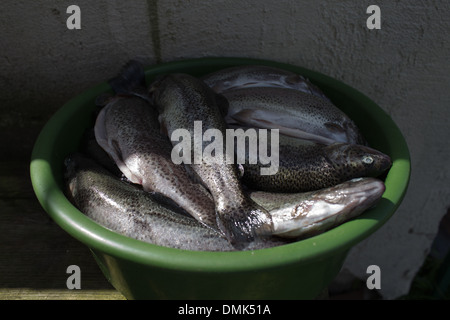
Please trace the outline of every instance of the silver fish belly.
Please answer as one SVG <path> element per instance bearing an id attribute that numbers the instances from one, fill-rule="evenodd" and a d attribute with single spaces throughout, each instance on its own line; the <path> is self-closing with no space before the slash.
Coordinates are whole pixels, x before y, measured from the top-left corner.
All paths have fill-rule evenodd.
<path id="1" fill-rule="evenodd" d="M 160 203 L 149 193 L 130 184 L 117 179 L 92 160 L 80 154 L 72 154 L 65 159 L 65 177 L 68 197 L 71 201 L 80 211 L 93 220 L 104 227 L 118 233 L 135 239 L 162 246 L 179 249 L 199 251 L 232 251 L 236 250 L 223 235 L 205 226 L 193 218 L 188 216 L 182 215 L 166 207 Z M 285 239 L 271 238 L 249 244 L 248 250 L 252 250 L 272 247 L 288 243 Z"/>
<path id="2" fill-rule="evenodd" d="M 318 234 L 328 230 L 358 216 L 366 210 L 374 206 L 380 199 L 385 190 L 385 186 L 383 182 L 375 178 L 357 178 L 334 186 L 316 191 L 304 193 L 290 193 L 286 194 L 276 193 L 271 193 L 259 191 L 251 192 L 250 195 L 255 201 L 270 211 L 274 225 L 274 234 L 282 237 L 293 238 L 302 238 Z"/>
<path id="3" fill-rule="evenodd" d="M 279 129 L 281 134 L 287 135 L 324 144 L 331 144 L 337 142 L 356 144 L 365 144 L 365 140 L 354 122 L 344 113 L 329 101 L 313 95 L 296 90 L 272 87 L 268 88 L 256 87 L 228 91 L 223 94 L 228 101 L 229 105 L 226 120 L 230 124 L 235 123 L 246 126 L 271 129 Z"/>
<path id="4" fill-rule="evenodd" d="M 297 90 L 323 98 L 328 99 L 322 91 L 318 87 L 314 85 L 306 78 L 293 72 L 278 68 L 261 65 L 247 65 L 225 68 L 203 76 L 202 80 L 216 92 L 221 93 L 236 89 L 256 87 L 271 87 L 288 88 Z"/>
<path id="5" fill-rule="evenodd" d="M 214 218 L 215 212 L 213 199 L 204 187 L 191 180 L 183 165 L 177 165 L 172 162 L 171 157 L 172 146 L 167 137 L 160 133 L 157 111 L 144 100 L 135 96 L 117 96 L 112 98 L 100 112 L 96 120 L 94 129 L 97 142 L 112 158 L 123 173 L 131 182 L 141 185 L 145 191 L 157 192 L 171 199 L 201 222 L 210 227 L 217 229 L 217 225 Z"/>
<path id="6" fill-rule="evenodd" d="M 272 231 L 271 218 L 267 211 L 257 205 L 244 193 L 240 183 L 236 166 L 232 164 L 225 163 L 224 159 L 219 156 L 212 161 L 196 163 L 192 161 L 189 165 L 212 194 L 216 207 L 218 225 L 234 245 L 246 244 L 259 236 L 271 235 Z M 226 101 L 200 80 L 189 75 L 183 74 L 170 74 L 154 82 L 150 90 L 154 104 L 158 107 L 160 115 L 160 122 L 170 137 L 175 130 L 180 129 L 188 130 L 192 138 L 195 134 L 195 121 L 201 121 L 202 135 L 209 129 L 219 130 L 225 137 L 226 124 L 222 116 L 226 113 Z M 192 139 L 192 149 L 194 153 L 194 159 L 198 156 L 198 152 L 202 153 L 207 145 L 204 141 L 201 150 L 197 150 Z M 218 150 L 222 155 L 226 155 L 226 149 Z M 223 149 L 226 143 L 222 143 Z"/>

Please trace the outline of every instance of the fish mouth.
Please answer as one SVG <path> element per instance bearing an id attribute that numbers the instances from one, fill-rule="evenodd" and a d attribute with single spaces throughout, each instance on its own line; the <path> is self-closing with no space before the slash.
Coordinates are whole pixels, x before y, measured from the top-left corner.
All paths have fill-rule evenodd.
<path id="1" fill-rule="evenodd" d="M 274 234 L 289 238 L 293 238 L 304 237 L 321 233 L 329 229 L 356 217 L 368 209 L 374 206 L 380 199 L 385 190 L 385 185 L 381 180 L 374 178 L 365 178 L 352 179 L 334 188 L 328 188 L 326 194 L 319 195 L 303 203 L 295 208 L 295 214 L 296 218 L 289 220 L 283 220 L 282 215 L 273 213 L 275 228 Z"/>
<path id="2" fill-rule="evenodd" d="M 343 184 L 348 184 L 348 188 L 345 188 L 341 193 L 343 199 L 351 198 L 353 200 L 347 205 L 352 211 L 356 209 L 361 210 L 365 210 L 373 206 L 381 197 L 385 190 L 385 184 L 381 180 L 374 178 L 366 177 L 368 178 L 355 178 Z"/>
<path id="3" fill-rule="evenodd" d="M 315 199 L 316 203 L 321 203 L 321 206 L 329 208 L 322 218 L 316 221 L 317 222 L 335 217 L 346 218 L 353 217 L 374 206 L 381 197 L 385 190 L 385 185 L 381 180 L 369 177 L 362 178 L 355 178 L 353 179 L 331 188 L 329 192 L 324 195 L 320 195 Z"/>
<path id="4" fill-rule="evenodd" d="M 344 161 L 351 162 L 355 162 L 359 163 L 364 173 L 363 175 L 367 177 L 376 177 L 387 170 L 392 166 L 392 161 L 390 156 L 378 150 L 368 146 L 352 144 L 341 144 L 342 148 L 337 148 L 338 151 L 331 156 L 335 159 L 339 159 L 340 153 L 348 156 Z"/>
<path id="5" fill-rule="evenodd" d="M 391 158 L 387 155 L 386 154 L 380 153 L 380 155 L 378 155 L 379 161 L 379 169 L 380 171 L 384 171 L 388 169 L 392 166 L 392 162 Z"/>
<path id="6" fill-rule="evenodd" d="M 385 184 L 377 178 L 365 177 L 363 178 L 355 178 L 339 185 L 334 188 L 335 190 L 317 198 L 317 203 L 322 203 L 322 205 L 329 208 L 328 213 L 323 216 L 317 221 L 330 219 L 332 217 L 337 217 L 338 220 L 348 219 L 353 217 L 376 205 L 383 194 L 385 190 Z"/>

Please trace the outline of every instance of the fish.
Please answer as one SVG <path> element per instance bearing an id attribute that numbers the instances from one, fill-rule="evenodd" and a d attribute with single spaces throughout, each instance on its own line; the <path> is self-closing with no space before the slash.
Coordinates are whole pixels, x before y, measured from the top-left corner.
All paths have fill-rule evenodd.
<path id="1" fill-rule="evenodd" d="M 259 191 L 249 191 L 249 197 L 269 211 L 272 217 L 274 226 L 272 237 L 257 238 L 246 247 L 239 249 L 232 245 L 224 235 L 206 226 L 191 216 L 182 213 L 160 201 L 156 194 L 147 192 L 132 184 L 119 179 L 96 161 L 81 153 L 75 152 L 65 157 L 64 166 L 65 193 L 71 203 L 85 215 L 100 225 L 110 230 L 131 238 L 161 246 L 185 250 L 202 251 L 223 251 L 254 250 L 274 247 L 291 243 L 326 231 L 360 215 L 364 211 L 376 205 L 385 190 L 384 182 L 374 178 L 357 178 L 329 188 L 305 193 L 274 193 Z"/>
<path id="2" fill-rule="evenodd" d="M 391 158 L 386 154 L 370 147 L 356 144 L 336 143 L 329 145 L 325 145 L 291 137 L 280 134 L 277 141 L 278 145 L 278 171 L 270 175 L 260 175 L 261 168 L 266 166 L 259 161 L 250 164 L 248 153 L 245 154 L 245 161 L 241 165 L 243 170 L 242 183 L 252 189 L 274 192 L 306 192 L 326 188 L 358 177 L 378 177 L 390 168 L 392 164 Z M 271 143 L 270 135 L 266 137 L 269 147 Z"/>
<path id="3" fill-rule="evenodd" d="M 279 133 L 324 144 L 332 144 L 337 142 L 366 145 L 365 139 L 356 124 L 343 112 L 331 102 L 311 94 L 287 88 L 269 87 L 252 87 L 232 90 L 222 93 L 229 103 L 225 119 L 228 124 L 236 124 L 258 128 L 279 129 Z"/>
<path id="4" fill-rule="evenodd" d="M 191 149 L 194 160 L 187 164 L 202 183 L 207 187 L 214 199 L 218 226 L 235 246 L 244 246 L 258 237 L 263 237 L 272 234 L 272 223 L 269 213 L 263 208 L 259 206 L 245 194 L 240 181 L 237 166 L 226 162 L 224 157 L 217 156 L 213 161 L 206 161 L 201 156 L 208 144 L 202 139 L 200 148 L 194 143 L 196 134 L 195 121 L 201 121 L 200 133 L 202 138 L 208 129 L 218 130 L 225 137 L 226 124 L 223 116 L 226 114 L 227 102 L 222 96 L 217 94 L 201 80 L 188 74 L 176 73 L 162 76 L 154 81 L 149 89 L 153 104 L 158 107 L 160 124 L 171 138 L 175 130 L 183 129 L 189 133 Z M 218 154 L 226 155 L 225 143 L 222 143 L 223 150 L 217 150 Z M 173 141 L 174 148 L 180 141 Z M 194 161 L 200 157 L 202 161 Z"/>
<path id="5" fill-rule="evenodd" d="M 322 233 L 360 215 L 362 213 L 368 209 L 375 206 L 380 200 L 385 190 L 385 185 L 382 180 L 370 177 L 362 177 L 349 180 L 331 187 L 309 192 L 301 193 L 274 193 L 259 191 L 254 191 L 250 193 L 250 197 L 270 212 L 274 226 L 274 230 L 273 234 L 279 237 L 301 239 Z"/>
<path id="6" fill-rule="evenodd" d="M 222 93 L 236 89 L 255 87 L 271 87 L 288 88 L 293 89 L 317 96 L 324 99 L 329 100 L 327 96 L 316 86 L 310 82 L 307 78 L 293 72 L 279 68 L 262 65 L 245 65 L 226 68 L 204 75 L 201 79 L 217 93 Z"/>
<path id="7" fill-rule="evenodd" d="M 192 180 L 185 167 L 174 163 L 171 156 L 172 145 L 167 136 L 161 133 L 157 110 L 151 105 L 142 88 L 143 76 L 143 68 L 134 62 L 126 65 L 118 76 L 110 81 L 116 94 L 103 101 L 104 106 L 100 111 L 96 119 L 94 128 L 96 141 L 114 161 L 117 166 L 129 181 L 142 186 L 145 191 L 152 192 L 157 192 L 171 200 L 184 209 L 200 222 L 213 229 L 218 229 L 215 217 L 215 205 L 212 197 L 208 190 L 200 184 Z M 143 95 L 134 94 L 140 90 Z"/>
<path id="8" fill-rule="evenodd" d="M 99 163 L 114 175 L 117 177 L 126 181 L 129 181 L 109 155 L 98 143 L 96 139 L 95 134 L 94 128 L 89 128 L 85 130 L 83 135 L 79 146 L 80 152 L 87 155 Z"/>
<path id="9" fill-rule="evenodd" d="M 237 250 L 222 234 L 206 226 L 191 216 L 183 215 L 159 202 L 152 194 L 141 189 L 134 185 L 121 180 L 116 177 L 94 160 L 79 152 L 75 152 L 66 157 L 64 163 L 64 176 L 67 196 L 70 202 L 82 213 L 100 225 L 119 234 L 135 239 L 160 246 L 184 250 L 203 251 L 233 251 Z M 277 237 L 269 237 L 250 243 L 244 250 L 253 250 L 273 247 L 289 243 L 289 240 Z"/>
<path id="10" fill-rule="evenodd" d="M 88 128 L 83 136 L 78 149 L 80 153 L 96 162 L 115 177 L 121 180 L 132 184 L 120 170 L 117 166 L 113 159 L 109 156 L 97 142 L 95 138 L 94 128 Z M 171 199 L 157 192 L 153 191 L 147 191 L 152 193 L 153 198 L 180 213 L 191 216 L 193 216 L 185 210 L 185 209 L 181 207 Z M 137 187 L 143 189 L 141 185 L 133 184 Z"/>

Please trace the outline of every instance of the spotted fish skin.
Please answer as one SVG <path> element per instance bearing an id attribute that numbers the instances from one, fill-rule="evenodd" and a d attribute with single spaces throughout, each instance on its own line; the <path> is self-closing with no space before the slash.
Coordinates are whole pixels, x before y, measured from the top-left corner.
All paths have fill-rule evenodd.
<path id="1" fill-rule="evenodd" d="M 385 190 L 385 185 L 381 180 L 370 177 L 356 178 L 331 187 L 309 192 L 301 193 L 271 193 L 259 191 L 250 192 L 250 197 L 270 211 L 274 225 L 274 234 L 282 237 L 293 238 L 304 238 L 308 236 L 316 235 L 335 227 L 345 222 L 358 216 L 368 209 L 376 205 L 380 200 Z"/>
<path id="2" fill-rule="evenodd" d="M 307 193 L 271 193 L 260 191 L 249 191 L 249 196 L 256 202 L 270 212 L 274 223 L 273 236 L 256 239 L 243 248 L 235 248 L 222 234 L 207 227 L 188 215 L 184 215 L 172 207 L 160 202 L 158 197 L 139 188 L 135 185 L 120 180 L 95 161 L 78 152 L 66 157 L 64 174 L 67 197 L 81 212 L 103 227 L 131 238 L 162 246 L 179 249 L 199 251 L 227 251 L 264 249 L 290 243 L 299 239 L 318 234 L 337 226 L 359 215 L 379 201 L 385 189 L 383 181 L 373 178 L 364 178 L 354 179 L 332 187 Z"/>
<path id="3" fill-rule="evenodd" d="M 288 88 L 293 89 L 320 97 L 329 100 L 326 96 L 318 87 L 313 84 L 306 78 L 293 72 L 279 68 L 262 65 L 245 65 L 226 68 L 217 71 L 203 76 L 201 79 L 217 93 L 222 93 L 236 89 L 256 87 L 269 87 Z"/>
<path id="4" fill-rule="evenodd" d="M 158 112 L 155 107 L 151 105 L 145 96 L 146 92 L 142 87 L 143 68 L 135 63 L 128 63 L 117 78 L 112 80 L 114 89 L 118 94 L 104 101 L 105 106 L 101 110 L 97 117 L 94 129 L 97 142 L 110 156 L 129 181 L 142 186 L 145 191 L 152 192 L 157 192 L 170 199 L 188 212 L 202 223 L 214 229 L 218 230 L 215 218 L 215 206 L 211 194 L 201 185 L 193 181 L 183 165 L 174 164 L 171 157 L 172 145 L 167 136 L 161 133 L 158 118 Z M 137 73 L 137 79 L 133 78 Z"/>
<path id="5" fill-rule="evenodd" d="M 365 140 L 355 123 L 342 111 L 329 101 L 307 93 L 292 89 L 272 87 L 255 87 L 231 90 L 223 93 L 229 104 L 227 111 L 226 120 L 228 124 L 236 124 L 251 127 L 271 129 L 279 129 L 279 133 L 324 144 L 332 144 L 338 142 L 354 144 L 366 144 Z"/>
<path id="6" fill-rule="evenodd" d="M 243 165 L 244 173 L 242 179 L 243 183 L 253 189 L 274 192 L 305 192 L 330 187 L 354 178 L 365 177 L 377 177 L 387 170 L 391 165 L 391 160 L 389 156 L 377 150 L 366 146 L 353 144 L 337 143 L 330 145 L 324 145 L 280 135 L 279 140 L 279 161 L 278 172 L 272 175 L 260 175 L 261 164 L 249 164 L 247 160 Z"/>
<path id="7" fill-rule="evenodd" d="M 68 155 L 65 161 L 65 181 L 68 198 L 81 212 L 99 224 L 108 229 L 128 237 L 161 246 L 185 250 L 202 251 L 237 251 L 222 234 L 202 224 L 192 217 L 180 214 L 157 201 L 151 194 L 140 189 L 133 185 L 118 179 L 94 161 L 79 153 Z M 289 243 L 289 241 L 275 237 L 271 237 L 252 242 L 244 249 L 253 250 L 267 248 Z"/>
<path id="8" fill-rule="evenodd" d="M 224 159 L 217 158 L 216 161 L 204 162 L 199 164 L 194 161 L 189 165 L 212 194 L 216 208 L 218 225 L 232 243 L 236 245 L 245 245 L 258 237 L 272 234 L 272 223 L 269 213 L 255 203 L 244 193 L 239 180 L 237 168 L 234 164 L 225 163 Z M 175 129 L 186 129 L 193 138 L 195 134 L 194 127 L 194 121 L 202 121 L 202 136 L 207 129 L 218 129 L 225 138 L 226 123 L 223 118 L 227 108 L 227 102 L 199 79 L 186 74 L 169 74 L 155 81 L 150 89 L 153 103 L 157 106 L 160 114 L 160 122 L 170 138 Z M 209 142 L 203 141 L 201 153 Z M 191 150 L 196 150 L 193 139 Z M 221 154 L 226 155 L 225 148 Z"/>

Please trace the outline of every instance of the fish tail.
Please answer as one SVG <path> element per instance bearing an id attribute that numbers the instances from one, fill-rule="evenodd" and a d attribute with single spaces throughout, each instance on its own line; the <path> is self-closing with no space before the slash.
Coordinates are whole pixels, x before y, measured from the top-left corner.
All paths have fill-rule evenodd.
<path id="1" fill-rule="evenodd" d="M 244 204 L 238 207 L 228 206 L 219 211 L 217 215 L 217 224 L 233 246 L 237 248 L 244 247 L 257 238 L 271 235 L 273 232 L 273 226 L 272 219 L 268 211 L 258 205 L 253 200 L 248 199 Z"/>
<path id="2" fill-rule="evenodd" d="M 109 80 L 108 82 L 116 94 L 135 95 L 147 100 L 149 100 L 146 87 L 145 73 L 143 65 L 139 61 L 135 60 L 130 60 L 121 70 L 117 76 Z"/>

